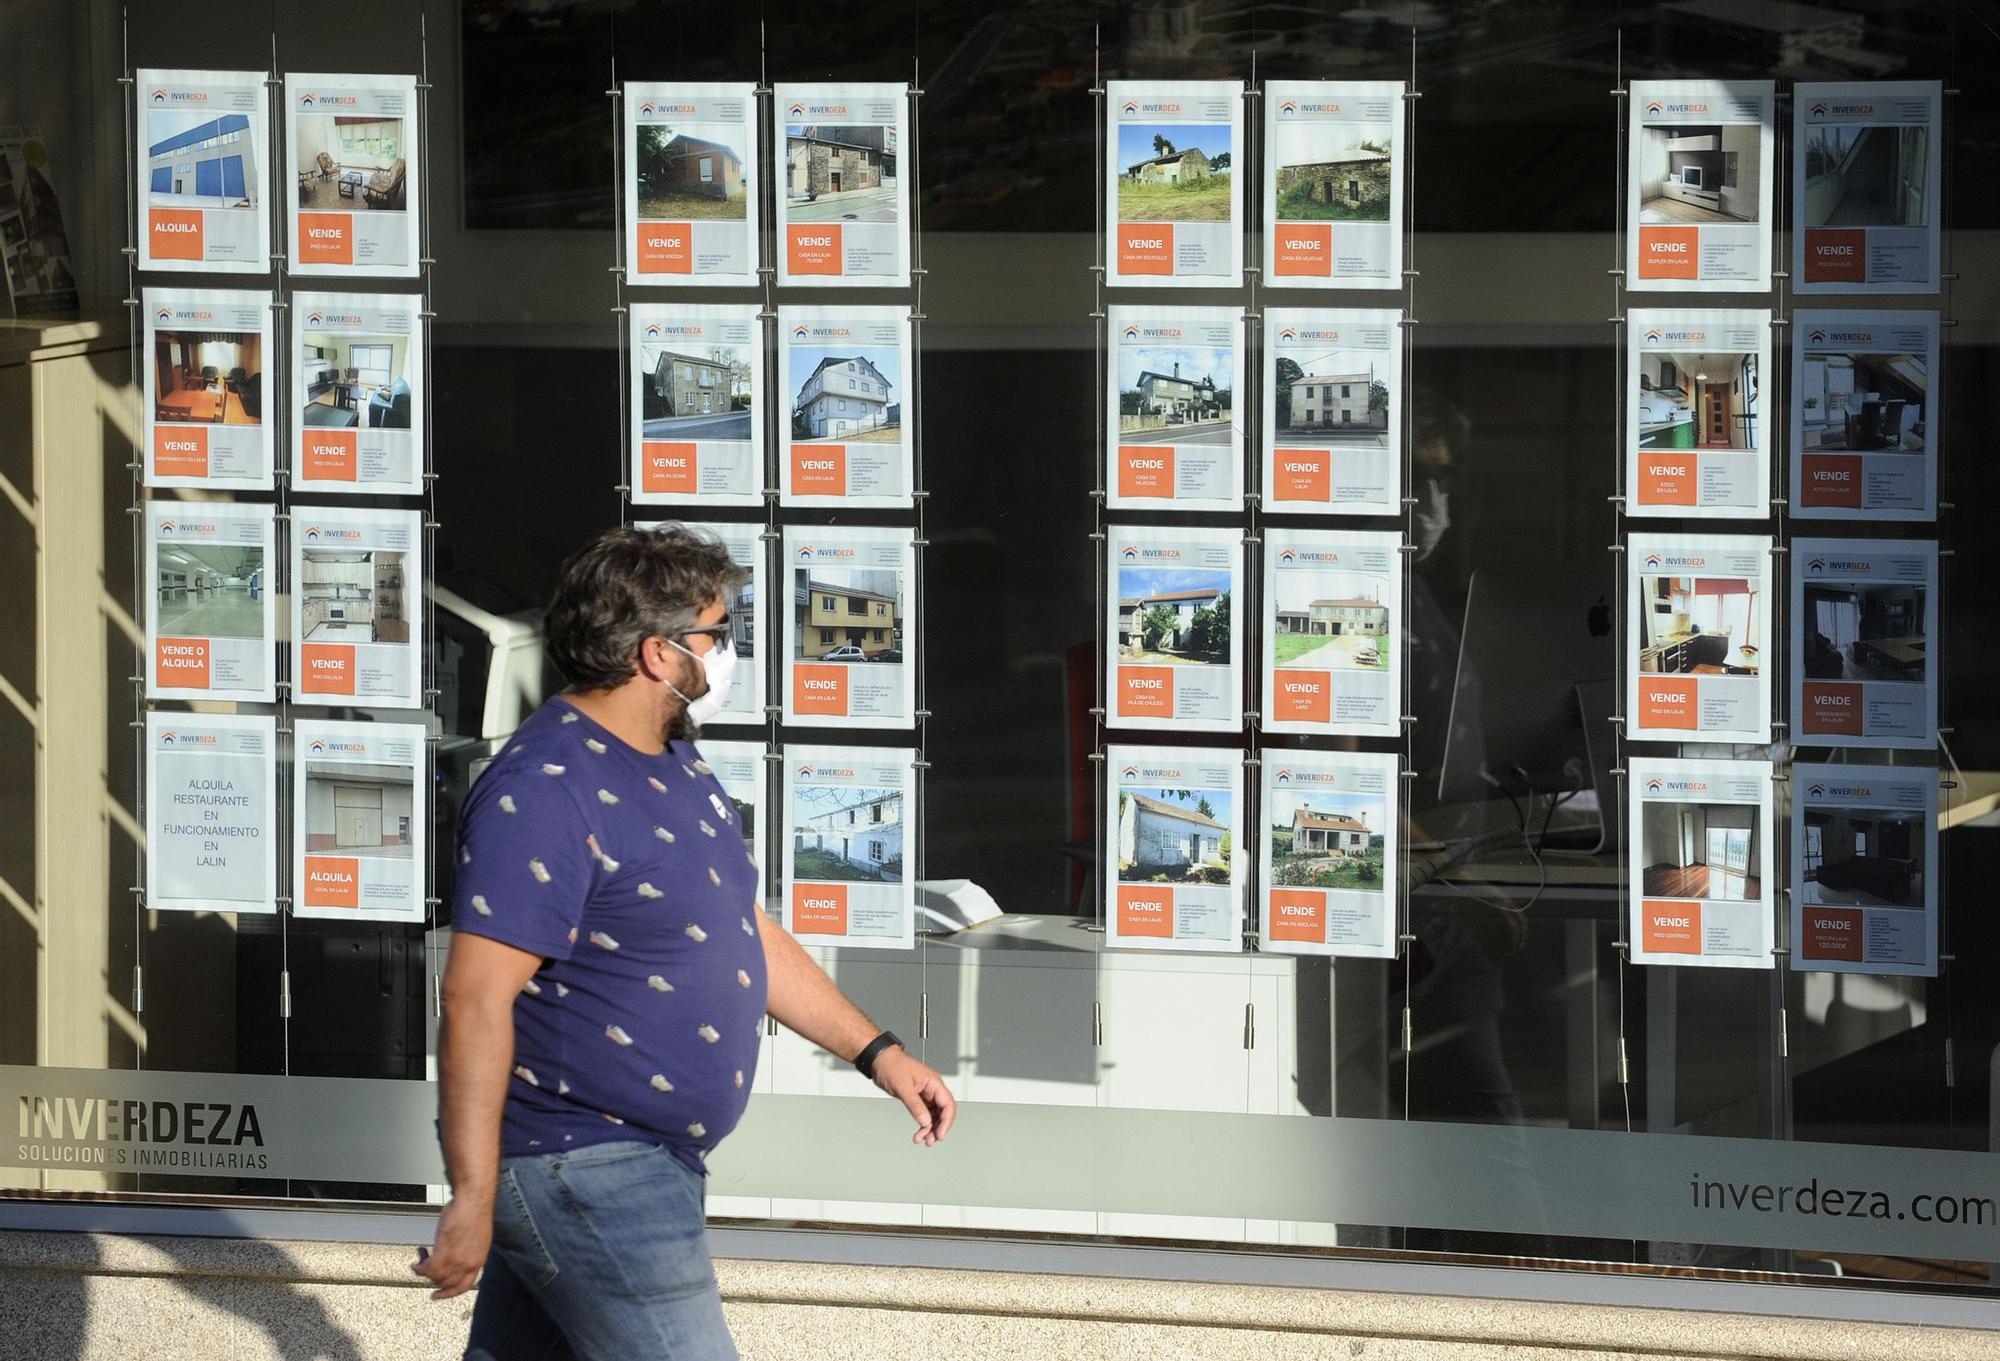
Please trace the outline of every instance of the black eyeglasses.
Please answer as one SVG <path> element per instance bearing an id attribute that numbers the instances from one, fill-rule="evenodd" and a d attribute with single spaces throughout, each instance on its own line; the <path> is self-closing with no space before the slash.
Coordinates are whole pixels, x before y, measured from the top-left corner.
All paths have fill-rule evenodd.
<path id="1" fill-rule="evenodd" d="M 728 619 L 714 625 L 693 627 L 681 631 L 677 636 L 682 639 L 697 635 L 706 635 L 711 637 L 718 648 L 727 648 L 732 642 L 732 626 Z"/>

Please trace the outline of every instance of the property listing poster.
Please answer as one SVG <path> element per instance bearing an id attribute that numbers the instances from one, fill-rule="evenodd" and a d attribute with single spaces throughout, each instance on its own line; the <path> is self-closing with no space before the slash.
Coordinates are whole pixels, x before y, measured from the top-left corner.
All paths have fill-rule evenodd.
<path id="1" fill-rule="evenodd" d="M 630 310 L 633 391 L 630 405 L 631 497 L 635 503 L 697 502 L 721 506 L 762 506 L 764 481 L 763 434 L 764 415 L 763 332 L 756 305 L 664 306 L 635 303 Z"/>
<path id="2" fill-rule="evenodd" d="M 1290 513 L 1388 515 L 1401 513 L 1402 313 L 1391 310 L 1274 309 L 1265 318 L 1263 422 L 1263 495 L 1266 507 Z"/>
<path id="3" fill-rule="evenodd" d="M 269 119 L 266 72 L 140 69 L 136 73 L 137 124 L 136 189 L 141 218 L 137 266 L 143 270 L 263 273 L 269 270 L 269 194 L 272 186 L 268 140 Z"/>
<path id="4" fill-rule="evenodd" d="M 1936 541 L 1797 538 L 1792 545 L 1793 693 L 1791 711 L 1792 737 L 1799 745 L 1932 749 L 1937 739 L 1937 687 L 1940 665 L 1929 661 L 1929 645 L 1938 638 L 1938 547 Z"/>
<path id="5" fill-rule="evenodd" d="M 1263 633 L 1267 650 L 1263 671 L 1262 726 L 1272 732 L 1398 737 L 1402 732 L 1401 686 L 1403 570 L 1400 535 L 1388 532 L 1334 532 L 1267 527 L 1264 533 Z"/>
<path id="6" fill-rule="evenodd" d="M 1628 515 L 1694 518 L 1762 518 L 1769 509 L 1769 424 L 1762 398 L 1770 361 L 1771 313 L 1767 310 L 1684 310 L 1632 309 L 1627 318 L 1625 466 Z"/>
<path id="7" fill-rule="evenodd" d="M 297 275 L 414 277 L 419 273 L 420 133 L 416 77 L 405 75 L 340 74 L 288 74 L 285 78 L 287 184 L 296 187 L 288 196 L 290 272 Z"/>
<path id="8" fill-rule="evenodd" d="M 1769 741 L 1771 710 L 1770 674 L 1771 598 L 1769 579 L 1771 540 L 1768 536 L 1634 534 L 1629 537 L 1627 551 L 1629 584 L 1626 638 L 1626 731 L 1633 739 L 1662 741 L 1763 743 Z"/>
<path id="9" fill-rule="evenodd" d="M 1634 81 L 1629 84 L 1629 126 L 1626 285 L 1636 291 L 1764 291 L 1770 287 L 1775 144 L 1773 81 Z"/>
<path id="10" fill-rule="evenodd" d="M 761 645 L 771 636 L 760 614 L 766 599 L 766 548 L 762 523 L 645 521 L 635 523 L 635 528 L 648 531 L 676 523 L 721 541 L 733 562 L 750 574 L 727 605 L 732 645 L 738 657 L 726 705 L 712 723 L 764 724 L 766 717 L 765 655 Z"/>
<path id="11" fill-rule="evenodd" d="M 1802 311 L 1795 313 L 1792 330 L 1791 446 L 1794 451 L 1790 495 L 1794 513 L 1804 518 L 1866 520 L 1930 520 L 1936 516 L 1937 450 L 1934 433 L 1943 429 L 1939 416 L 1939 314 L 1934 311 Z"/>
<path id="12" fill-rule="evenodd" d="M 1113 727 L 1190 731 L 1233 732 L 1241 727 L 1242 640 L 1233 618 L 1243 576 L 1242 530 L 1213 528 L 1146 528 L 1115 526 L 1107 530 L 1108 574 L 1106 637 L 1114 641 L 1115 653 L 1106 673 L 1109 686 L 1104 708 Z"/>
<path id="13" fill-rule="evenodd" d="M 627 281 L 638 285 L 752 286 L 758 283 L 759 148 L 755 86 L 745 83 L 627 83 L 623 90 L 624 183 L 622 188 L 627 236 L 625 266 Z"/>
<path id="14" fill-rule="evenodd" d="M 1768 969 L 1773 967 L 1772 847 L 1771 762 L 1760 760 L 1688 760 L 1633 757 L 1627 762 L 1632 788 L 1628 832 L 1633 864 L 1627 931 L 1634 963 Z"/>
<path id="15" fill-rule="evenodd" d="M 1265 280 L 1274 286 L 1387 289 L 1402 287 L 1405 90 L 1403 82 L 1275 81 L 1265 85 Z"/>
<path id="16" fill-rule="evenodd" d="M 1243 878 L 1239 859 L 1242 837 L 1243 767 L 1240 753 L 1218 749 L 1112 745 L 1106 748 L 1107 770 L 1105 819 L 1108 902 L 1104 905 L 1107 945 L 1116 948 L 1237 953 L 1243 949 Z"/>
<path id="17" fill-rule="evenodd" d="M 1391 958 L 1397 953 L 1398 759 L 1393 753 L 1329 752 L 1267 748 L 1263 751 L 1260 858 L 1262 892 L 1258 947 L 1264 952 Z"/>
<path id="18" fill-rule="evenodd" d="M 1241 313 L 1232 307 L 1112 307 L 1107 312 L 1114 362 L 1107 366 L 1107 494 L 1110 507 L 1232 511 L 1242 508 L 1243 427 L 1236 401 L 1245 362 Z"/>
<path id="19" fill-rule="evenodd" d="M 152 661 L 146 672 L 146 695 L 152 699 L 275 701 L 275 614 L 271 567 L 277 551 L 274 508 L 268 504 L 148 500 L 145 506 L 146 542 L 145 579 L 151 591 L 146 612 L 147 648 Z"/>
<path id="20" fill-rule="evenodd" d="M 273 914 L 277 909 L 277 883 L 275 718 L 270 716 L 150 713 L 146 717 L 147 905 L 148 909 Z"/>
<path id="21" fill-rule="evenodd" d="M 1798 217 L 1794 240 L 1794 285 L 1799 293 L 1936 293 L 1940 284 L 1940 196 L 1942 161 L 1942 84 L 1936 80 L 1919 82 L 1801 83 L 1794 87 L 1793 200 Z"/>
<path id="22" fill-rule="evenodd" d="M 774 198 L 778 213 L 778 283 L 826 286 L 900 287 L 909 284 L 910 215 L 908 167 L 914 167 L 916 150 L 908 134 L 909 88 L 899 83 L 776 85 L 773 104 L 782 123 L 774 142 Z"/>
<path id="23" fill-rule="evenodd" d="M 143 294 L 145 430 L 144 483 L 150 487 L 204 487 L 222 490 L 269 490 L 273 485 L 272 429 L 265 412 L 266 374 L 272 350 L 272 295 L 267 291 L 147 289 Z"/>
<path id="24" fill-rule="evenodd" d="M 1243 153 L 1243 83 L 1228 81 L 1112 81 L 1105 87 L 1108 109 L 1106 163 L 1107 283 L 1157 286 L 1234 287 L 1242 280 L 1244 219 L 1241 186 L 1234 172 Z"/>
<path id="25" fill-rule="evenodd" d="M 1937 770 L 1876 765 L 1799 764 L 1792 767 L 1792 968 L 1803 970 L 1935 977 L 1938 969 L 1937 883 L 1939 782 Z"/>
<path id="26" fill-rule="evenodd" d="M 764 743 L 717 739 L 700 742 L 701 757 L 723 790 L 721 798 L 710 796 L 716 812 L 727 821 L 734 822 L 760 869 L 760 886 L 756 897 L 762 899 L 761 878 L 763 855 L 770 837 L 766 814 L 768 773 L 767 747 Z"/>
<path id="27" fill-rule="evenodd" d="M 784 832 L 784 925 L 801 944 L 885 949 L 909 948 L 914 944 L 915 750 L 904 748 L 790 746 L 785 750 L 783 789 Z"/>
<path id="28" fill-rule="evenodd" d="M 291 392 L 294 463 L 290 476 L 294 491 L 416 495 L 422 491 L 425 382 L 420 296 L 412 294 L 334 294 L 296 293 L 291 302 L 291 327 L 296 368 Z"/>
<path id="29" fill-rule="evenodd" d="M 910 309 L 902 306 L 780 307 L 780 410 L 787 413 L 779 501 L 788 506 L 859 507 L 908 507 L 914 503 L 910 423 L 917 397 L 912 387 Z"/>
<path id="30" fill-rule="evenodd" d="M 782 720 L 802 726 L 857 728 L 906 728 L 915 721 L 915 668 L 905 656 L 914 656 L 921 645 L 911 607 L 915 581 L 912 531 L 900 528 L 789 526 L 783 530 L 783 559 L 788 576 L 782 596 L 791 601 L 790 640 L 784 663 Z"/>
<path id="31" fill-rule="evenodd" d="M 425 844 L 429 812 L 424 794 L 427 753 L 426 729 L 420 724 L 352 723 L 300 719 L 293 724 L 293 912 L 294 917 L 406 922 L 425 922 Z"/>
<path id="32" fill-rule="evenodd" d="M 422 707 L 422 526 L 418 511 L 296 505 L 292 507 L 291 605 L 292 697 L 294 704 L 414 709 Z"/>

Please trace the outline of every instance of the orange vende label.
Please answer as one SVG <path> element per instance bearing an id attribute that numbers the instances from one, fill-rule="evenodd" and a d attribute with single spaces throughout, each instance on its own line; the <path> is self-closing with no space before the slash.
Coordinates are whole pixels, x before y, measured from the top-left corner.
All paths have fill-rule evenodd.
<path id="1" fill-rule="evenodd" d="M 304 882 L 301 886 L 302 906 L 314 908 L 330 907 L 342 908 L 359 906 L 359 862 L 352 858 L 307 855 L 304 859 Z"/>
<path id="2" fill-rule="evenodd" d="M 1837 229 L 1810 229 L 1805 232 L 1804 251 L 1804 281 L 1808 283 L 1844 282 L 1866 283 L 1866 229 L 1842 228 Z"/>
<path id="3" fill-rule="evenodd" d="M 163 688 L 192 689 L 210 689 L 210 639 L 204 638 L 158 637 L 156 641 L 155 657 L 156 685 Z"/>
<path id="4" fill-rule="evenodd" d="M 351 214 L 344 213 L 300 212 L 298 216 L 298 235 L 297 250 L 299 262 L 313 264 L 354 264 L 352 224 Z"/>
<path id="5" fill-rule="evenodd" d="M 1862 504 L 1862 459 L 1859 455 L 1806 453 L 1801 456 L 1800 485 L 1802 506 L 1814 508 L 1860 508 Z"/>
<path id="6" fill-rule="evenodd" d="M 1281 501 L 1305 501 L 1323 503 L 1331 501 L 1331 451 L 1324 449 L 1296 449 L 1281 447 L 1274 450 L 1272 480 L 1274 499 Z"/>
<path id="7" fill-rule="evenodd" d="M 1173 498 L 1175 489 L 1175 450 L 1171 444 L 1147 445 L 1121 445 L 1119 450 L 1118 484 L 1121 497 Z"/>
<path id="8" fill-rule="evenodd" d="M 1269 896 L 1269 927 L 1271 940 L 1325 943 L 1327 938 L 1326 895 L 1320 890 L 1272 889 Z"/>
<path id="9" fill-rule="evenodd" d="M 839 276 L 843 274 L 842 228 L 841 224 L 792 224 L 788 237 L 788 258 L 789 272 L 794 275 L 816 275 Z"/>
<path id="10" fill-rule="evenodd" d="M 354 695 L 355 691 L 354 662 L 356 649 L 350 644 L 301 643 L 301 675 L 298 680 L 304 694 Z"/>
<path id="11" fill-rule="evenodd" d="M 790 473 L 792 494 L 799 495 L 845 496 L 847 492 L 845 446 L 840 444 L 793 444 L 791 448 Z"/>
<path id="12" fill-rule="evenodd" d="M 788 926 L 793 933 L 842 936 L 848 935 L 848 887 L 841 884 L 809 883 L 792 885 L 792 919 Z"/>
<path id="13" fill-rule="evenodd" d="M 827 716 L 844 716 L 848 715 L 849 695 L 847 668 L 844 664 L 821 664 L 798 662 L 793 666 L 793 707 L 796 713 Z"/>
<path id="14" fill-rule="evenodd" d="M 1693 506 L 1697 504 L 1697 455 L 1692 451 L 1663 451 L 1643 450 L 1638 455 L 1638 492 L 1640 505 L 1660 505 Z"/>
<path id="15" fill-rule="evenodd" d="M 1325 224 L 1298 225 L 1278 224 L 1272 228 L 1274 273 L 1278 276 L 1330 277 L 1332 273 L 1331 246 L 1332 227 Z"/>
<path id="16" fill-rule="evenodd" d="M 1834 683 L 1807 681 L 1802 684 L 1802 735 L 1862 735 L 1865 730 L 1863 710 L 1863 684 L 1848 682 Z"/>
<path id="17" fill-rule="evenodd" d="M 642 445 L 641 489 L 645 492 L 695 494 L 697 489 L 697 457 L 695 443 L 643 440 Z"/>
<path id="18" fill-rule="evenodd" d="M 1641 936 L 1643 948 L 1648 952 L 1700 955 L 1701 905 L 1698 901 L 1643 899 L 1641 906 Z"/>
<path id="19" fill-rule="evenodd" d="M 1173 889 L 1168 885 L 1150 886 L 1119 885 L 1117 891 L 1118 931 L 1122 936 L 1167 939 L 1172 939 L 1174 922 Z"/>
<path id="20" fill-rule="evenodd" d="M 154 473 L 161 476 L 206 478 L 209 471 L 209 431 L 199 427 L 177 426 L 156 426 L 153 433 L 152 449 Z"/>
<path id="21" fill-rule="evenodd" d="M 1331 721 L 1331 676 L 1329 672 L 1304 670 L 1280 670 L 1275 671 L 1273 678 L 1273 717 L 1278 720 L 1324 724 Z"/>
<path id="22" fill-rule="evenodd" d="M 1639 230 L 1638 253 L 1638 267 L 1640 279 L 1682 279 L 1693 280 L 1699 278 L 1699 228 L 1692 226 L 1641 226 Z"/>
<path id="23" fill-rule="evenodd" d="M 299 451 L 301 476 L 313 480 L 358 481 L 358 435 L 356 431 L 338 430 L 320 430 L 309 428 L 302 432 Z"/>
<path id="24" fill-rule="evenodd" d="M 642 222 L 635 229 L 637 249 L 636 259 L 639 274 L 692 274 L 691 224 L 683 222 Z"/>
<path id="25" fill-rule="evenodd" d="M 1807 904 L 1800 909 L 1803 928 L 1803 953 L 1805 958 L 1862 962 L 1865 958 L 1863 930 L 1864 914 L 1856 910 L 1832 908 Z"/>
<path id="26" fill-rule="evenodd" d="M 1696 730 L 1698 726 L 1698 685 L 1693 677 L 1659 677 L 1642 675 L 1639 679 L 1639 696 L 1642 728 Z"/>
<path id="27" fill-rule="evenodd" d="M 1172 718 L 1174 705 L 1174 689 L 1172 667 L 1159 666 L 1120 665 L 1118 669 L 1117 690 L 1117 714 L 1121 717 L 1149 717 Z"/>
<path id="28" fill-rule="evenodd" d="M 204 253 L 203 216 L 201 210 L 163 208 L 148 209 L 151 256 L 159 260 L 202 260 Z"/>
<path id="29" fill-rule="evenodd" d="M 1120 273 L 1127 274 L 1171 276 L 1173 272 L 1174 227 L 1170 224 L 1120 224 L 1118 231 L 1118 267 Z"/>

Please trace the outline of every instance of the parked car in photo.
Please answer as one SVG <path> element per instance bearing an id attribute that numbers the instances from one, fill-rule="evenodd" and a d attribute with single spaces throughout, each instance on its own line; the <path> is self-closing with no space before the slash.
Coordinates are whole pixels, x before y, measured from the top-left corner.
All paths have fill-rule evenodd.
<path id="1" fill-rule="evenodd" d="M 849 644 L 834 649 L 822 655 L 818 660 L 825 661 L 864 661 L 868 659 L 861 648 L 855 645 Z"/>

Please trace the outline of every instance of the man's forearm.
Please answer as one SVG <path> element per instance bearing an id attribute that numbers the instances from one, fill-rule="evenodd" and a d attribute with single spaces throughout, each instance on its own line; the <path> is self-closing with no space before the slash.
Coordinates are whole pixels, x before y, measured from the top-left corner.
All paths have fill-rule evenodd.
<path id="1" fill-rule="evenodd" d="M 759 910 L 759 923 L 768 973 L 767 1012 L 780 1023 L 844 1061 L 852 1061 L 881 1030 L 846 997 L 794 939 Z"/>
<path id="2" fill-rule="evenodd" d="M 502 1113 L 512 1064 L 514 1037 L 512 1003 L 477 998 L 455 999 L 446 998 L 440 1036 L 440 1105 L 441 1139 L 453 1194 L 460 1199 L 491 1201 L 497 1188 Z"/>

